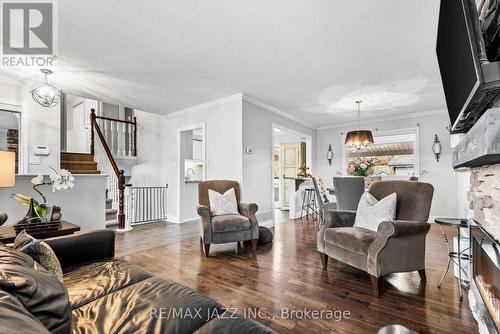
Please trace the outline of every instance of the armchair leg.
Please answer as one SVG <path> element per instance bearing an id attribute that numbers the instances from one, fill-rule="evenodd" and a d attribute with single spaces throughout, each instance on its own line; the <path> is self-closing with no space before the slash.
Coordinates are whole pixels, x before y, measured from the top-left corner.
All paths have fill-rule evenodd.
<path id="1" fill-rule="evenodd" d="M 327 269 L 328 257 L 325 253 L 320 253 L 319 252 L 321 261 L 323 269 L 324 270 L 326 270 Z"/>
<path id="2" fill-rule="evenodd" d="M 425 269 L 420 269 L 422 270 L 418 270 L 418 271 L 421 281 L 425 282 L 427 281 L 426 278 L 426 274 Z"/>
<path id="3" fill-rule="evenodd" d="M 382 279 L 373 275 L 370 275 L 371 282 L 372 288 L 376 295 L 376 296 L 380 296 L 382 285 Z"/>
<path id="4" fill-rule="evenodd" d="M 209 257 L 210 245 L 211 244 L 204 244 L 204 252 L 206 257 Z"/>
<path id="5" fill-rule="evenodd" d="M 257 248 L 257 241 L 258 241 L 257 239 L 253 239 L 252 241 L 251 239 L 251 247 L 253 253 Z"/>

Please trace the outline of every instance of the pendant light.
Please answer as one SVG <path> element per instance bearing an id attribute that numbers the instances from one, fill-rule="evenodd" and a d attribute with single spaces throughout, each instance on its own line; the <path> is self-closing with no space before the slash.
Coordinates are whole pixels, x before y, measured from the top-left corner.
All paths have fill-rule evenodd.
<path id="1" fill-rule="evenodd" d="M 354 152 L 365 150 L 367 146 L 374 143 L 372 134 L 370 130 L 361 130 L 360 121 L 360 105 L 362 101 L 358 100 L 359 101 L 355 101 L 357 106 L 358 130 L 354 131 L 349 131 L 346 136 L 345 143 L 350 149 Z"/>
<path id="2" fill-rule="evenodd" d="M 36 85 L 31 91 L 32 97 L 35 101 L 44 107 L 52 107 L 56 106 L 59 102 L 61 97 L 61 91 L 54 86 L 48 83 L 47 76 L 53 72 L 47 69 L 39 69 L 44 74 L 45 78 L 44 82 Z"/>

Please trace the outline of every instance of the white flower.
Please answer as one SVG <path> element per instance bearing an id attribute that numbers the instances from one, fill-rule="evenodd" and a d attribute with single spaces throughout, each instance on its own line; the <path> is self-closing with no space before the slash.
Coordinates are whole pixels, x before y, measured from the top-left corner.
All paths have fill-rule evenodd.
<path id="1" fill-rule="evenodd" d="M 69 188 L 73 188 L 74 184 L 73 183 L 75 179 L 69 171 L 65 169 L 61 169 L 59 172 L 55 171 L 53 171 L 55 172 L 50 174 L 50 178 L 52 181 L 52 189 L 54 193 L 56 190 L 60 191 L 64 191 L 68 189 Z"/>
<path id="2" fill-rule="evenodd" d="M 37 185 L 39 185 L 43 183 L 43 181 L 44 177 L 41 175 L 37 175 L 39 176 L 34 177 L 31 181 L 32 184 L 36 186 Z"/>
<path id="3" fill-rule="evenodd" d="M 359 165 L 362 169 L 366 169 L 367 167 L 368 166 L 364 163 L 362 163 Z"/>

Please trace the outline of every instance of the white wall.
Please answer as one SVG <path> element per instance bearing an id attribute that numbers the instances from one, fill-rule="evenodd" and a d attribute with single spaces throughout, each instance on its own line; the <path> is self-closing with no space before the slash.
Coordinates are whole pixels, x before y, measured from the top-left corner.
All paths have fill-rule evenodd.
<path id="1" fill-rule="evenodd" d="M 273 201 L 272 196 L 273 179 L 272 168 L 273 158 L 272 154 L 273 144 L 273 124 L 292 130 L 299 132 L 312 138 L 312 143 L 311 147 L 314 148 L 315 142 L 316 131 L 311 128 L 267 110 L 248 101 L 243 101 L 243 140 L 242 153 L 246 147 L 253 149 L 253 153 L 249 155 L 243 154 L 243 171 L 242 194 L 242 200 L 246 202 L 255 202 L 259 207 L 258 213 L 261 219 L 271 219 L 272 213 L 272 205 Z"/>
<path id="2" fill-rule="evenodd" d="M 179 222 L 177 195 L 183 189 L 179 187 L 180 183 L 178 141 L 178 129 L 203 123 L 205 124 L 206 152 L 206 179 L 228 179 L 242 181 L 242 107 L 241 98 L 229 97 L 221 100 L 215 101 L 167 115 L 163 122 L 163 136 L 160 144 L 150 148 L 156 152 L 161 149 L 163 155 L 163 171 L 166 181 L 169 185 L 167 211 L 168 209 L 169 220 Z M 187 199 L 197 203 L 197 198 Z M 181 198 L 185 197 L 181 194 Z"/>
<path id="3" fill-rule="evenodd" d="M 21 145 L 27 144 L 25 147 L 27 151 L 25 155 L 26 160 L 22 167 L 21 172 L 33 174 L 44 173 L 48 173 L 50 170 L 49 166 L 56 168 L 60 167 L 60 109 L 59 105 L 52 108 L 45 108 L 35 102 L 32 98 L 28 87 L 17 86 L 12 84 L 0 83 L 0 105 L 1 109 L 21 111 Z M 40 163 L 27 164 L 29 160 L 33 160 L 34 154 L 34 146 L 48 146 L 50 151 L 49 156 L 40 156 Z"/>
<path id="4" fill-rule="evenodd" d="M 137 160 L 130 161 L 131 167 L 131 171 L 125 170 L 126 175 L 131 175 L 130 182 L 136 186 L 161 186 L 166 184 L 166 174 L 164 168 L 165 151 L 161 148 L 164 147 L 164 139 L 165 125 L 166 121 L 164 116 L 138 110 L 133 110 L 138 121 L 137 128 Z M 122 167 L 126 162 L 120 161 Z"/>
<path id="5" fill-rule="evenodd" d="M 105 229 L 105 176 L 99 175 L 75 175 L 76 179 L 74 183 L 75 187 L 64 192 L 52 192 L 51 187 L 45 187 L 41 189 L 47 199 L 49 204 L 61 206 L 63 219 L 80 226 L 82 230 Z M 38 199 L 39 195 L 33 190 L 30 180 L 36 175 L 18 175 L 16 178 L 16 186 L 12 188 L 0 188 L 0 211 L 6 212 L 9 216 L 7 225 L 14 224 L 26 214 L 27 208 L 9 196 L 14 193 L 20 193 Z M 47 180 L 49 176 L 45 176 Z"/>
<path id="6" fill-rule="evenodd" d="M 431 212 L 431 216 L 458 216 L 463 212 L 456 196 L 457 190 L 457 176 L 452 167 L 451 159 L 450 136 L 446 128 L 450 122 L 447 114 L 444 110 L 442 113 L 418 117 L 413 117 L 380 122 L 362 123 L 362 127 L 375 131 L 382 131 L 416 127 L 419 126 L 420 168 L 420 181 L 432 183 L 435 190 Z M 321 129 L 317 131 L 316 162 L 315 166 L 317 175 L 323 177 L 327 186 L 332 186 L 332 177 L 344 172 L 345 166 L 341 166 L 342 162 L 342 134 L 357 127 L 354 125 L 349 127 L 344 127 Z M 435 133 L 439 136 L 443 149 L 440 160 L 437 163 L 431 149 Z M 326 158 L 329 143 L 334 151 L 334 158 L 330 167 Z"/>

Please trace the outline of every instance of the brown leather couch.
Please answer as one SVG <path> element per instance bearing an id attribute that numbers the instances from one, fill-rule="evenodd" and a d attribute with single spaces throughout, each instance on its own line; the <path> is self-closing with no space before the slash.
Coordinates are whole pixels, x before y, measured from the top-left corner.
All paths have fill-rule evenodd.
<path id="1" fill-rule="evenodd" d="M 241 316 L 231 317 L 224 315 L 224 307 L 220 304 L 202 294 L 167 279 L 155 276 L 138 266 L 121 259 L 114 258 L 114 231 L 103 230 L 46 240 L 58 257 L 64 272 L 64 285 L 36 264 L 30 257 L 0 243 L 0 332 L 6 333 L 98 333 L 274 333 L 273 331 L 254 321 Z"/>

